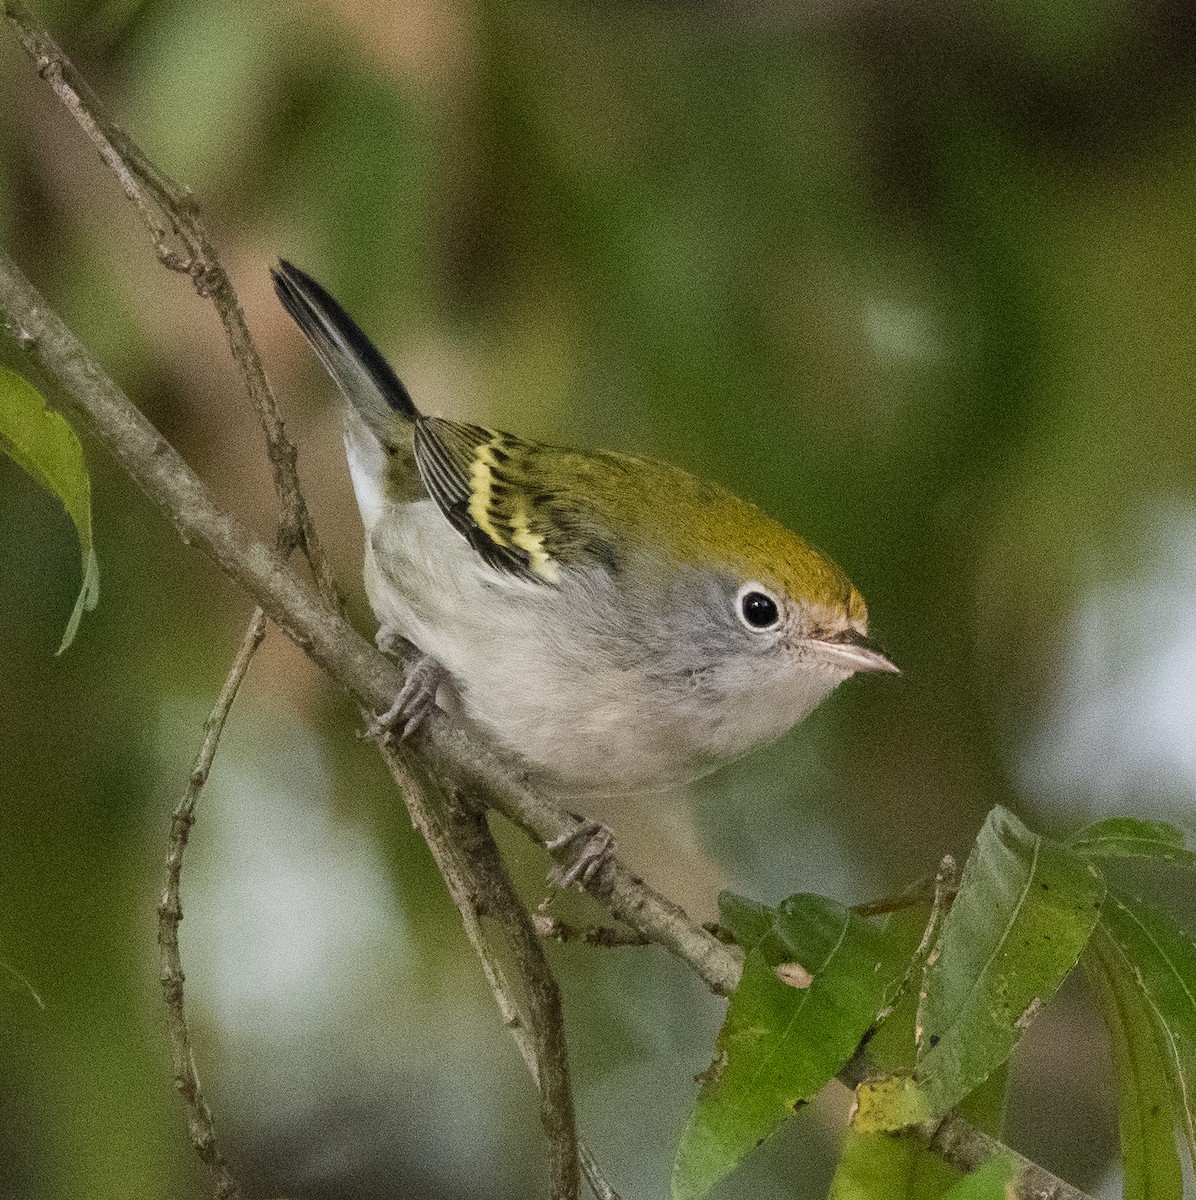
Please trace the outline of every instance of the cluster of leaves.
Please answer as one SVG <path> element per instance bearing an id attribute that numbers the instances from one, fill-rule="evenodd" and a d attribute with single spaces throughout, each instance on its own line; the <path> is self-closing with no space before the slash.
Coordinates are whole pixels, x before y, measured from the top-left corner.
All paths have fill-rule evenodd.
<path id="1" fill-rule="evenodd" d="M 1164 824 L 1117 817 L 1090 827 L 1065 844 L 1039 837 L 1001 807 L 983 825 L 954 894 L 941 872 L 932 902 L 924 887 L 894 900 L 892 912 L 879 916 L 812 895 L 795 895 L 774 910 L 726 893 L 721 900 L 722 922 L 746 953 L 742 982 L 733 996 L 674 1167 L 674 1200 L 699 1198 L 841 1071 L 856 1081 L 856 1101 L 830 1194 L 831 1200 L 1003 1200 L 1017 1173 L 1016 1159 L 999 1157 L 964 1179 L 933 1157 L 911 1128 L 931 1129 L 955 1108 L 997 1136 L 1005 1091 L 1004 1065 L 1027 1027 L 1081 960 L 1090 977 L 1111 1035 L 1118 1081 L 1125 1200 L 1182 1200 L 1183 1182 L 1175 1135 L 1179 1125 L 1196 1160 L 1196 1120 L 1188 1099 L 1196 1082 L 1196 945 L 1168 914 L 1111 886 L 1101 869 L 1102 860 L 1137 856 L 1196 866 L 1179 830 Z"/>

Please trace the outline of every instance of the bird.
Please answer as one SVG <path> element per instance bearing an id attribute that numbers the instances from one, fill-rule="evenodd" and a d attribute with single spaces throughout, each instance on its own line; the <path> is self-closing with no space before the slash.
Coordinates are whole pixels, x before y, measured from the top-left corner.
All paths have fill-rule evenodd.
<path id="1" fill-rule="evenodd" d="M 423 414 L 384 356 L 329 292 L 307 273 L 284 259 L 271 271 L 275 292 L 342 393 L 346 458 L 365 533 L 364 584 L 378 627 L 376 643 L 391 654 L 413 646 L 419 655 L 394 703 L 370 728 L 410 736 L 437 704 L 465 723 L 524 771 L 529 781 L 559 799 L 655 793 L 678 788 L 788 731 L 854 673 L 898 670 L 868 639 L 868 612 L 861 594 L 831 559 L 743 498 L 669 463 L 630 453 L 560 447 L 497 430 Z M 606 855 L 601 845 L 579 853 L 573 878 L 590 878 Z"/>

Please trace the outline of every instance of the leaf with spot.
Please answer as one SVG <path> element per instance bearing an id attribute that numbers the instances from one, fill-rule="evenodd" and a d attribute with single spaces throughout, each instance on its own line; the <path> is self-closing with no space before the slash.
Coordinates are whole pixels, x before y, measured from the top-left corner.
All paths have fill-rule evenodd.
<path id="1" fill-rule="evenodd" d="M 49 409 L 36 389 L 19 375 L 0 368 L 0 449 L 60 500 L 75 526 L 81 554 L 82 585 L 58 650 L 61 654 L 73 641 L 84 611 L 93 609 L 98 601 L 99 579 L 98 566 L 92 543 L 90 481 L 79 440 L 68 422 L 59 414 Z"/>
<path id="2" fill-rule="evenodd" d="M 729 895 L 721 900 L 721 922 L 749 942 L 741 981 L 732 997 L 717 1041 L 715 1062 L 706 1074 L 691 1118 L 682 1138 L 673 1173 L 673 1195 L 678 1200 L 701 1196 L 733 1169 L 744 1155 L 774 1132 L 795 1109 L 813 1097 L 846 1063 L 871 1025 L 895 996 L 904 979 L 913 948 L 906 937 L 888 936 L 888 924 L 861 918 L 830 899 L 799 894 L 787 900 L 764 922 L 765 909 Z M 782 976 L 805 985 L 783 982 Z M 784 969 L 799 964 L 801 971 Z"/>
<path id="3" fill-rule="evenodd" d="M 1122 817 L 1114 817 L 1096 823 L 1080 831 L 1069 844 L 1074 851 L 1095 858 L 1120 857 L 1145 857 L 1168 861 L 1188 868 L 1196 867 L 1196 853 L 1186 847 L 1184 835 L 1177 827 L 1165 822 L 1151 821 Z"/>
<path id="4" fill-rule="evenodd" d="M 1131 1151 L 1126 1156 L 1127 1194 L 1131 1171 L 1140 1196 L 1169 1197 L 1174 1174 L 1165 1154 L 1166 1128 L 1177 1121 L 1184 1133 L 1190 1156 L 1196 1160 L 1196 952 L 1190 937 L 1169 915 L 1120 891 L 1110 890 L 1101 919 L 1101 932 L 1107 936 L 1095 945 L 1099 963 L 1116 992 L 1117 1023 L 1110 1023 L 1116 1053 L 1120 1036 L 1134 1056 L 1129 1077 L 1119 1069 L 1123 1148 L 1128 1133 Z M 1155 1110 L 1160 1100 L 1157 1069 L 1160 1060 L 1171 1101 L 1168 1117 Z M 1145 1011 L 1154 1032 L 1155 1056 L 1143 1029 L 1141 1009 Z M 1145 1191 L 1148 1184 L 1158 1190 Z"/>
<path id="5" fill-rule="evenodd" d="M 931 1116 L 941 1116 L 978 1087 L 1007 1058 L 1041 1005 L 1048 1001 L 1074 967 L 1095 925 L 1105 890 L 1103 878 L 1085 858 L 1030 831 L 1007 810 L 997 806 L 985 821 L 966 865 L 954 903 L 944 921 L 939 942 L 926 967 L 918 1019 L 919 1054 L 916 1076 L 926 1096 Z"/>

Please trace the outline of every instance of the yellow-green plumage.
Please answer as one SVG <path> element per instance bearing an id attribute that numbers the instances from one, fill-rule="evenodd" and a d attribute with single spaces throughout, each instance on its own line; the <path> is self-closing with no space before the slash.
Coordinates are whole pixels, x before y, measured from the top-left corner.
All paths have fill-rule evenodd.
<path id="1" fill-rule="evenodd" d="M 598 562 L 613 566 L 634 549 L 647 549 L 680 565 L 709 565 L 711 546 L 721 547 L 726 568 L 745 579 L 759 579 L 792 596 L 802 595 L 826 609 L 840 609 L 853 620 L 866 621 L 864 602 L 845 575 L 831 560 L 755 506 L 716 484 L 702 481 L 676 466 L 653 459 L 607 451 L 584 451 L 528 441 L 503 432 L 432 418 L 421 418 L 415 434 L 415 457 L 426 488 L 464 533 L 491 544 L 500 566 L 550 583 L 558 581 L 560 568 Z M 406 494 L 410 486 L 407 464 L 395 463 L 388 473 L 396 498 Z"/>

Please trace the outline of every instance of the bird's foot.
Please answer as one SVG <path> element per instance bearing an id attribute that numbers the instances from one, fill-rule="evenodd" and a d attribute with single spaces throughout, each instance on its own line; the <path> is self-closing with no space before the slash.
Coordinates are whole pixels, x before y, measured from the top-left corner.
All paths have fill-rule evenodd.
<path id="1" fill-rule="evenodd" d="M 581 822 L 575 829 L 548 842 L 547 849 L 555 855 L 559 850 L 562 861 L 549 871 L 549 883 L 563 889 L 576 882 L 585 887 L 607 883 L 614 864 L 615 838 L 610 828 L 597 821 L 578 817 Z"/>
<path id="2" fill-rule="evenodd" d="M 375 715 L 367 728 L 366 737 L 375 738 L 394 732 L 401 740 L 410 737 L 434 708 L 437 692 L 445 676 L 445 671 L 438 661 L 428 655 L 423 655 L 413 666 L 394 702 L 384 713 Z"/>

